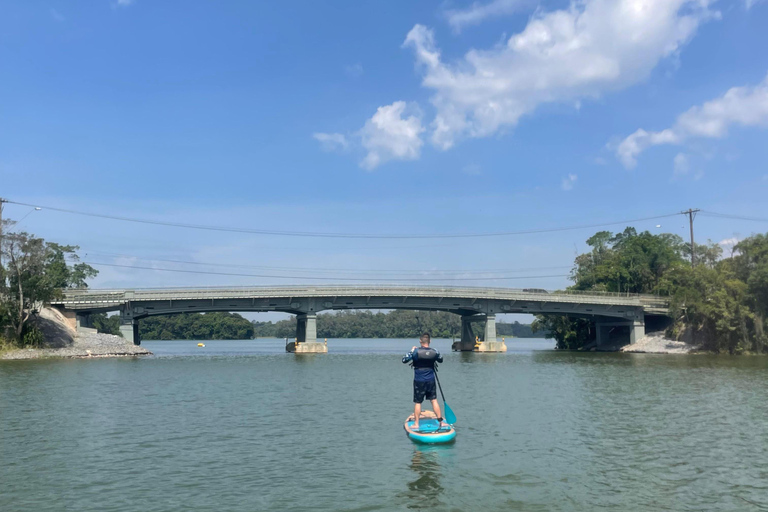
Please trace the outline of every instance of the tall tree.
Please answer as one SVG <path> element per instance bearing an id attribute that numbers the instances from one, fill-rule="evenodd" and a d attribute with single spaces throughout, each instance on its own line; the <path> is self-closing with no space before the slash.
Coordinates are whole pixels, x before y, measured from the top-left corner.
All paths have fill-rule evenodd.
<path id="1" fill-rule="evenodd" d="M 64 246 L 54 243 L 48 243 L 43 239 L 25 232 L 8 232 L 13 222 L 5 221 L 3 228 L 3 236 L 0 245 L 4 266 L 0 283 L 0 315 L 6 324 L 10 326 L 15 340 L 20 341 L 30 318 L 40 306 L 60 296 L 63 288 L 86 287 L 85 279 L 96 276 L 97 271 L 88 265 L 80 263 L 68 264 L 65 258 L 69 257 L 73 262 L 77 262 L 76 246 Z"/>

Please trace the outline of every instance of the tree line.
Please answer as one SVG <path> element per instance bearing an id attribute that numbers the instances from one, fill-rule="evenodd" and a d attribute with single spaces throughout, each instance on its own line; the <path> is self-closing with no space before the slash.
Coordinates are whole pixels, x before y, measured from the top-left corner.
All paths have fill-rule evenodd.
<path id="1" fill-rule="evenodd" d="M 572 290 L 661 294 L 669 297 L 672 322 L 666 334 L 676 338 L 688 336 L 705 350 L 729 353 L 765 353 L 768 348 L 764 324 L 768 308 L 768 235 L 758 234 L 745 239 L 735 245 L 731 254 L 724 256 L 720 245 L 711 242 L 694 245 L 695 267 L 690 262 L 692 247 L 679 236 L 672 234 L 652 234 L 647 231 L 639 233 L 630 226 L 620 233 L 600 231 L 586 241 L 591 250 L 576 257 L 571 274 Z M 557 347 L 563 349 L 577 349 L 595 340 L 594 323 L 587 319 L 556 315 L 538 315 L 532 327 L 557 341 Z"/>
<path id="2" fill-rule="evenodd" d="M 394 311 L 389 312 L 347 311 L 319 314 L 317 321 L 317 333 L 319 338 L 416 338 L 424 331 L 437 338 L 460 337 L 460 316 L 444 312 Z M 275 322 L 269 321 L 249 321 L 237 313 L 184 313 L 166 316 L 149 317 L 139 321 L 139 331 L 142 339 L 155 340 L 189 339 L 194 340 L 205 340 L 218 339 L 227 340 L 261 338 L 295 338 L 297 321 L 295 316 Z M 118 315 L 92 314 L 91 324 L 101 332 L 119 334 L 119 319 Z M 529 325 L 515 323 L 497 323 L 498 336 L 535 337 Z"/>
<path id="3" fill-rule="evenodd" d="M 414 338 L 425 332 L 436 338 L 445 338 L 460 337 L 461 321 L 459 316 L 448 312 L 428 311 L 395 310 L 387 312 L 375 312 L 358 310 L 319 314 L 317 321 L 317 334 L 319 338 Z M 254 322 L 254 337 L 294 338 L 296 331 L 296 317 L 275 322 Z M 531 337 L 535 336 L 528 324 L 512 323 L 497 323 L 497 332 L 498 336 Z M 483 324 L 475 324 L 478 328 L 483 329 Z"/>

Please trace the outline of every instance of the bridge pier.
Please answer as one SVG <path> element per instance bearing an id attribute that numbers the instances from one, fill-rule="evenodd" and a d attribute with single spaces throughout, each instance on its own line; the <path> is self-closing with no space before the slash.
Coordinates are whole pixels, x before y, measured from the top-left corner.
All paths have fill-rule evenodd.
<path id="1" fill-rule="evenodd" d="M 483 341 L 475 346 L 475 351 L 480 352 L 506 352 L 507 350 L 506 344 L 502 341 L 501 342 L 497 340 L 496 324 L 496 314 L 485 314 L 486 321 Z"/>
<path id="2" fill-rule="evenodd" d="M 314 312 L 310 314 L 303 314 L 297 315 L 297 325 L 296 340 L 287 344 L 286 347 L 286 352 L 303 353 L 327 353 L 327 344 L 317 342 L 317 316 Z"/>
<path id="3" fill-rule="evenodd" d="M 131 342 L 135 345 L 140 345 L 140 337 L 138 320 L 133 319 L 125 320 L 121 319 L 121 325 L 119 326 L 119 330 L 123 338 Z"/>
<path id="4" fill-rule="evenodd" d="M 461 317 L 461 340 L 453 344 L 452 351 L 505 352 L 507 348 L 505 343 L 497 341 L 496 326 L 496 318 L 495 314 L 489 314 L 485 315 L 469 315 Z M 478 343 L 477 338 L 472 328 L 472 323 L 485 321 L 484 339 Z"/>
<path id="5" fill-rule="evenodd" d="M 637 341 L 645 336 L 645 324 L 644 315 L 642 315 L 638 318 L 635 318 L 632 322 L 630 326 L 630 344 L 635 344 Z"/>

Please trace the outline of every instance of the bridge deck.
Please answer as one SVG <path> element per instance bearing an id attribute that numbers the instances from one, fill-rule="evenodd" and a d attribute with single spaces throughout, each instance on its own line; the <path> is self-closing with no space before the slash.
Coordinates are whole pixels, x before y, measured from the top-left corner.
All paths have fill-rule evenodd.
<path id="1" fill-rule="evenodd" d="M 526 289 L 419 286 L 281 286 L 277 287 L 175 288 L 158 289 L 67 290 L 64 297 L 52 303 L 70 309 L 80 309 L 117 307 L 132 302 L 234 299 L 340 297 L 413 297 L 477 299 L 511 301 L 526 301 L 544 303 L 594 304 L 598 305 L 643 307 L 648 313 L 667 312 L 668 299 L 656 296 L 623 293 L 566 291 L 546 292 Z"/>

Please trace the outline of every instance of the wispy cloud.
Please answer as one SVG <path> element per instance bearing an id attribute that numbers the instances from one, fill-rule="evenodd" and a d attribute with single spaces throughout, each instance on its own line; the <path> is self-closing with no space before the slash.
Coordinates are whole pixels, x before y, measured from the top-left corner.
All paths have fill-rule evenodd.
<path id="1" fill-rule="evenodd" d="M 565 191 L 569 191 L 573 189 L 575 184 L 578 178 L 576 174 L 568 174 L 568 176 L 562 179 L 561 184 L 561 188 Z"/>
<path id="2" fill-rule="evenodd" d="M 322 148 L 327 151 L 344 150 L 348 148 L 349 144 L 345 135 L 338 133 L 321 133 L 319 132 L 312 135 L 313 138 L 321 143 Z"/>
<path id="3" fill-rule="evenodd" d="M 135 3 L 135 0 L 115 0 L 112 5 L 116 8 L 122 7 L 126 7 L 130 6 Z"/>
<path id="4" fill-rule="evenodd" d="M 481 167 L 477 164 L 472 163 L 467 165 L 462 168 L 462 173 L 471 176 L 478 176 L 482 174 Z"/>
<path id="5" fill-rule="evenodd" d="M 656 132 L 648 132 L 640 128 L 621 142 L 616 149 L 617 158 L 628 168 L 635 167 L 638 156 L 645 150 L 655 145 L 668 144 L 680 144 L 691 138 L 721 138 L 727 135 L 729 127 L 733 125 L 741 126 L 768 127 L 768 76 L 764 81 L 756 86 L 733 87 L 722 96 L 698 106 L 693 107 L 679 116 L 672 127 Z"/>
<path id="6" fill-rule="evenodd" d="M 533 3 L 529 0 L 494 0 L 487 3 L 474 2 L 470 7 L 463 9 L 448 10 L 445 14 L 449 24 L 458 32 L 465 26 L 470 25 L 478 24 L 490 17 L 495 17 L 512 14 L 521 10 Z"/>
<path id="7" fill-rule="evenodd" d="M 363 66 L 359 63 L 355 63 L 357 64 L 349 65 L 345 66 L 344 70 L 346 75 L 352 78 L 358 78 L 363 75 L 364 71 Z"/>
<path id="8" fill-rule="evenodd" d="M 62 22 L 66 21 L 66 18 L 54 8 L 52 8 L 48 11 L 53 19 L 58 22 Z"/>
<path id="9" fill-rule="evenodd" d="M 673 165 L 674 167 L 673 172 L 674 176 L 679 177 L 687 174 L 690 170 L 690 165 L 689 160 L 687 155 L 683 153 L 678 153 L 673 160 Z"/>

